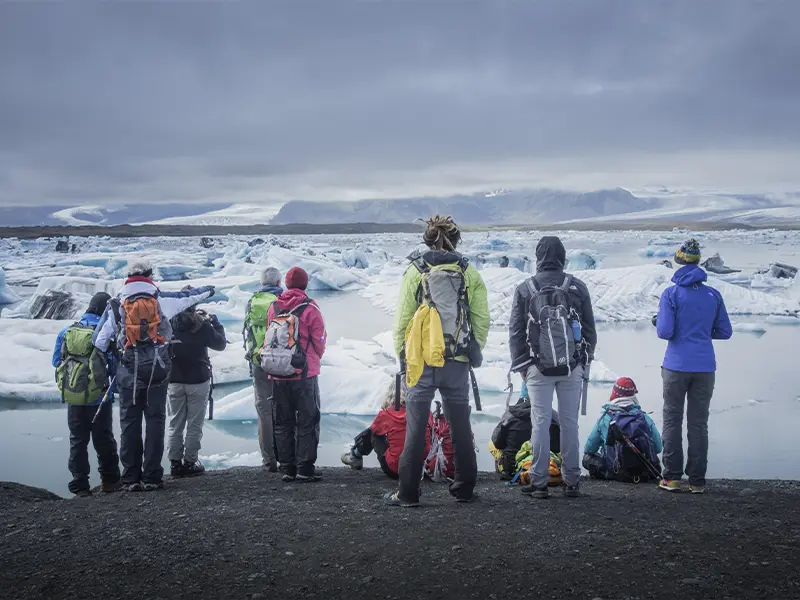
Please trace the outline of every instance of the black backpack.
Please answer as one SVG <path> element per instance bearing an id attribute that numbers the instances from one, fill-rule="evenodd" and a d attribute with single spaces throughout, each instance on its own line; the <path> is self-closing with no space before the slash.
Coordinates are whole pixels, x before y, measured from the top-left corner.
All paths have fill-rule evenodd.
<path id="1" fill-rule="evenodd" d="M 573 281 L 573 275 L 566 275 L 563 284 L 557 287 L 551 285 L 540 286 L 534 276 L 526 281 L 531 293 L 527 308 L 528 315 L 527 340 L 534 363 L 545 376 L 562 376 L 569 375 L 578 362 L 580 339 L 576 340 L 580 335 L 580 324 L 576 313 L 572 307 L 569 291 Z"/>

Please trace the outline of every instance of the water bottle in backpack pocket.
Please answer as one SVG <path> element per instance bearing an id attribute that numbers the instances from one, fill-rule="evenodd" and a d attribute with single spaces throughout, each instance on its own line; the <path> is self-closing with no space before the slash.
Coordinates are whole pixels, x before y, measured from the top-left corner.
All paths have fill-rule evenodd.
<path id="1" fill-rule="evenodd" d="M 577 350 L 581 335 L 580 324 L 571 305 L 569 290 L 573 279 L 571 275 L 566 275 L 563 283 L 560 287 L 550 286 L 540 287 L 533 276 L 527 282 L 531 294 L 528 303 L 528 316 L 527 339 L 531 355 L 537 368 L 546 376 L 565 376 L 570 374 L 577 364 Z"/>
<path id="2" fill-rule="evenodd" d="M 299 328 L 301 314 L 310 304 L 306 301 L 289 311 L 277 312 L 268 324 L 260 354 L 261 358 L 261 368 L 268 374 L 275 377 L 294 377 L 305 374 L 307 367 L 306 353 L 301 346 Z"/>

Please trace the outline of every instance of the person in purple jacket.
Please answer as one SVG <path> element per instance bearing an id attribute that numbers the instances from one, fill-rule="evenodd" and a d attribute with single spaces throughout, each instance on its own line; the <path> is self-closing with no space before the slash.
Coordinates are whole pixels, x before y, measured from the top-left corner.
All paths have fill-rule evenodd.
<path id="1" fill-rule="evenodd" d="M 674 255 L 676 263 L 684 266 L 677 270 L 672 279 L 674 285 L 662 292 L 658 314 L 655 320 L 658 337 L 669 342 L 662 367 L 663 391 L 663 479 L 660 488 L 673 492 L 681 491 L 681 479 L 685 470 L 691 493 L 704 493 L 707 466 L 709 409 L 715 383 L 716 361 L 712 340 L 726 340 L 732 337 L 732 328 L 722 296 L 717 290 L 705 284 L 708 275 L 699 265 L 701 255 L 699 241 L 692 239 L 685 242 Z M 687 420 L 688 458 L 684 467 L 682 426 L 685 403 Z"/>

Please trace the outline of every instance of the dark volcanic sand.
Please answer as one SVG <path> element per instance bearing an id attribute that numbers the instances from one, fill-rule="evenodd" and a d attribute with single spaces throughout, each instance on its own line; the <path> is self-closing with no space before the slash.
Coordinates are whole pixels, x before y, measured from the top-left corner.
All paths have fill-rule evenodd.
<path id="1" fill-rule="evenodd" d="M 652 486 L 589 482 L 583 487 L 590 497 L 569 500 L 557 495 L 546 501 L 534 501 L 482 473 L 479 503 L 459 506 L 449 497 L 445 486 L 426 484 L 422 509 L 384 508 L 379 498 L 394 485 L 376 471 L 325 470 L 325 481 L 315 484 L 283 484 L 278 477 L 255 469 L 236 469 L 169 483 L 163 492 L 123 494 L 62 501 L 48 493 L 12 484 L 0 484 L 0 598 L 200 599 L 205 598 L 319 598 L 324 600 L 374 598 L 571 598 L 594 599 L 695 598 L 721 599 L 800 598 L 800 482 L 711 481 L 707 496 L 671 495 Z"/>

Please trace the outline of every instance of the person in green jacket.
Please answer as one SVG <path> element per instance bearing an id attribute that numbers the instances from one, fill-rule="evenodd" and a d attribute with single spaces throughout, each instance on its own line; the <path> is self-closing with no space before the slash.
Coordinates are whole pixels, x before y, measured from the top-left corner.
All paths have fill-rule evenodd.
<path id="1" fill-rule="evenodd" d="M 441 393 L 446 418 L 450 425 L 455 455 L 455 477 L 449 492 L 460 502 L 470 502 L 475 499 L 474 488 L 477 477 L 477 465 L 470 422 L 469 385 L 470 362 L 478 364 L 488 336 L 490 321 L 486 287 L 480 274 L 456 248 L 461 240 L 460 231 L 451 218 L 436 215 L 428 220 L 423 240 L 429 251 L 422 253 L 416 252 L 409 256 L 411 263 L 404 276 L 397 308 L 394 330 L 395 349 L 404 371 L 406 334 L 417 310 L 424 304 L 434 307 L 441 318 L 445 349 L 443 365 L 438 366 L 424 365 L 421 377 L 406 393 L 406 441 L 399 465 L 399 490 L 384 496 L 384 503 L 393 506 L 411 507 L 419 505 L 420 485 L 425 457 L 426 429 L 432 401 L 437 390 Z"/>

